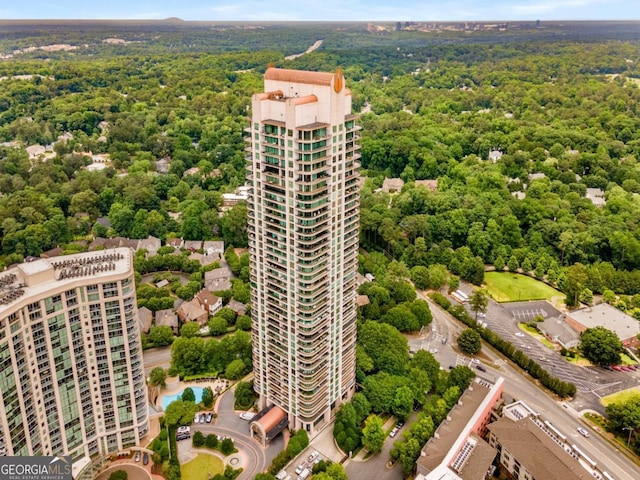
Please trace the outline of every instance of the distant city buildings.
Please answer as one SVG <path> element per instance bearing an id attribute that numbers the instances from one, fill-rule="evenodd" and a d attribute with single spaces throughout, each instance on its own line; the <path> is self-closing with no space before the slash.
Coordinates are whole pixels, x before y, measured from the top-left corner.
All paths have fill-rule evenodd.
<path id="1" fill-rule="evenodd" d="M 0 274 L 0 453 L 13 456 L 40 455 L 70 455 L 74 461 L 102 454 L 119 451 L 138 444 L 148 429 L 148 405 L 136 304 L 132 252 L 126 248 L 70 255 L 23 263 Z"/>
<path id="2" fill-rule="evenodd" d="M 275 405 L 285 411 L 294 430 L 302 428 L 313 434 L 330 420 L 332 411 L 353 394 L 355 386 L 356 299 L 359 202 L 358 188 L 359 128 L 351 111 L 352 99 L 341 72 L 327 73 L 269 68 L 264 75 L 265 92 L 253 95 L 251 127 L 247 128 L 250 154 L 247 169 L 249 224 L 249 241 L 252 295 L 254 384 L 261 408 Z"/>

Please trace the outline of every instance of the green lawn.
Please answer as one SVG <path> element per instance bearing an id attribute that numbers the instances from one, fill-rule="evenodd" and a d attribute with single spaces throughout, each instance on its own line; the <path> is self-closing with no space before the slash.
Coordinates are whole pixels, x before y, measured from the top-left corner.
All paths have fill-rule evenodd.
<path id="1" fill-rule="evenodd" d="M 536 329 L 524 323 L 519 323 L 519 328 L 530 335 L 550 349 L 555 350 L 555 345 L 538 332 Z"/>
<path id="2" fill-rule="evenodd" d="M 552 297 L 562 295 L 559 291 L 533 278 L 524 275 L 506 272 L 486 272 L 484 282 L 489 293 L 495 301 L 500 302 L 536 300 L 550 300 Z"/>
<path id="3" fill-rule="evenodd" d="M 217 474 L 222 474 L 224 471 L 224 465 L 221 459 L 213 455 L 203 454 L 199 454 L 195 459 L 181 466 L 182 479 L 187 480 L 207 480 L 214 477 Z"/>
<path id="4" fill-rule="evenodd" d="M 600 401 L 602 405 L 606 406 L 612 403 L 614 403 L 627 400 L 631 397 L 640 395 L 640 387 L 634 387 L 629 389 L 620 391 L 610 395 L 601 398 Z"/>

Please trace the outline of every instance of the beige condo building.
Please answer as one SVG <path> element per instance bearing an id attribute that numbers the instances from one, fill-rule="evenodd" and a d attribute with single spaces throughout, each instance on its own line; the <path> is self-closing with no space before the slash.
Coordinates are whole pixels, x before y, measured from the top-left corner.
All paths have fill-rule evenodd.
<path id="1" fill-rule="evenodd" d="M 336 407 L 352 396 L 355 385 L 356 289 L 359 219 L 358 171 L 359 163 L 359 127 L 351 110 L 352 99 L 341 71 L 330 73 L 268 68 L 264 76 L 265 92 L 253 95 L 251 127 L 247 128 L 249 147 L 247 183 L 250 187 L 248 202 L 249 218 L 249 241 L 252 296 L 254 375 L 254 385 L 261 407 L 276 405 L 287 413 L 290 425 L 295 429 L 305 428 L 312 436 L 330 418 Z"/>
<path id="2" fill-rule="evenodd" d="M 148 429 L 148 404 L 137 315 L 132 252 L 127 247 L 103 251 L 77 254 L 24 263 L 0 273 L 0 454 L 15 456 L 38 455 L 70 455 L 74 462 L 121 450 L 138 444 Z"/>

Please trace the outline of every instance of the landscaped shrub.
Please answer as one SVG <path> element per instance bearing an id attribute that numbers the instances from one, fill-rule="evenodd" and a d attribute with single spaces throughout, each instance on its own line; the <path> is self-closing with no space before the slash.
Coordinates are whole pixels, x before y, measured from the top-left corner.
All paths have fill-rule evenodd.
<path id="1" fill-rule="evenodd" d="M 273 460 L 268 470 L 268 472 L 274 475 L 278 472 L 285 466 L 297 455 L 307 447 L 309 443 L 309 439 L 306 430 L 300 430 L 291 437 L 286 449 L 278 454 Z"/>
<path id="2" fill-rule="evenodd" d="M 221 443 L 220 446 L 220 450 L 224 455 L 228 455 L 232 453 L 235 449 L 234 445 L 233 440 L 229 438 L 225 438 Z"/>
<path id="3" fill-rule="evenodd" d="M 218 447 L 219 442 L 216 435 L 214 434 L 210 434 L 206 436 L 204 445 L 208 448 L 214 449 Z"/>
<path id="4" fill-rule="evenodd" d="M 205 442 L 205 438 L 202 432 L 200 431 L 196 431 L 193 436 L 192 439 L 192 443 L 194 447 L 199 447 L 203 446 Z"/>

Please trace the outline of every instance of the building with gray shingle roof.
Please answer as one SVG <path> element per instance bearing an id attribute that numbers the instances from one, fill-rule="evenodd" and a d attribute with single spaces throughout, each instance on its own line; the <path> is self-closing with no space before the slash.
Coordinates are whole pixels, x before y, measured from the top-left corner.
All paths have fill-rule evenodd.
<path id="1" fill-rule="evenodd" d="M 141 332 L 148 333 L 152 325 L 154 316 L 152 311 L 146 307 L 141 307 L 138 311 L 138 318 Z"/>
<path id="2" fill-rule="evenodd" d="M 179 330 L 179 326 L 178 317 L 175 312 L 171 309 L 165 309 L 156 311 L 155 316 L 155 326 L 168 326 L 173 329 L 174 334 L 178 334 Z"/>
<path id="3" fill-rule="evenodd" d="M 566 318 L 567 323 L 577 331 L 581 333 L 589 328 L 599 327 L 603 327 L 616 333 L 622 342 L 626 347 L 639 345 L 638 334 L 640 334 L 640 322 L 634 318 L 606 303 L 602 303 L 591 307 L 585 308 L 569 313 Z"/>

